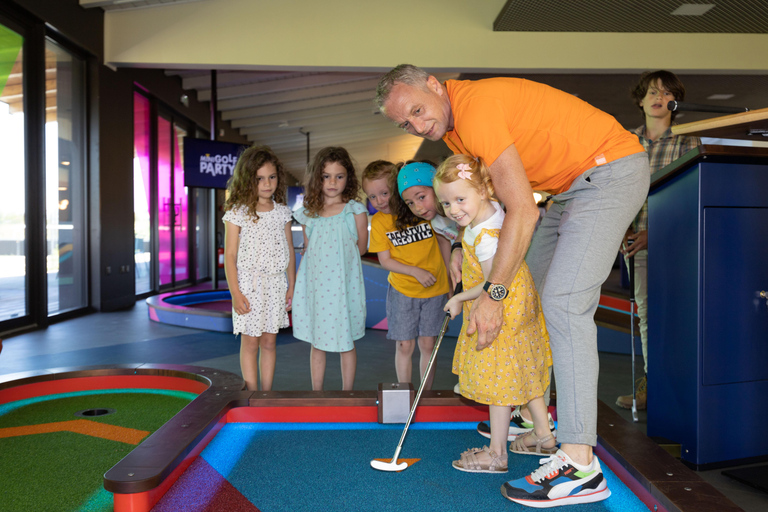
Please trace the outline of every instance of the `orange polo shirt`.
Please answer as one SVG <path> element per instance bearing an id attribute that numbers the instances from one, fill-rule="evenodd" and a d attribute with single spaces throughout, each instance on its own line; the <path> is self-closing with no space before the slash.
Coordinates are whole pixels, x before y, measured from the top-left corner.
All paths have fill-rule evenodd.
<path id="1" fill-rule="evenodd" d="M 636 137 L 622 127 L 613 117 L 570 94 L 540 83 L 514 78 L 493 78 L 476 81 L 462 81 L 450 80 L 445 83 L 453 112 L 454 128 L 442 138 L 454 153 L 463 153 L 483 158 L 489 167 L 512 143 L 516 147 L 533 189 L 555 194 L 567 191 L 574 179 L 589 169 L 644 150 Z"/>

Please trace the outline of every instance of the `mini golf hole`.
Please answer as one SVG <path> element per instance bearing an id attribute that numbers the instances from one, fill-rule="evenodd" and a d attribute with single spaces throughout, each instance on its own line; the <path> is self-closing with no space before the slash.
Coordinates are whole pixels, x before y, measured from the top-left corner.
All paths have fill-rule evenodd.
<path id="1" fill-rule="evenodd" d="M 116 412 L 114 409 L 106 408 L 93 408 L 79 411 L 75 413 L 75 416 L 80 417 L 89 418 L 94 417 L 98 417 L 112 414 Z"/>

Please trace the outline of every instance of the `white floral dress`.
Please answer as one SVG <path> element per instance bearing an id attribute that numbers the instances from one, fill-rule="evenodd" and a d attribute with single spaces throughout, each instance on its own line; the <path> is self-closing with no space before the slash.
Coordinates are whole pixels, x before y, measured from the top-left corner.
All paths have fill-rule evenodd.
<path id="1" fill-rule="evenodd" d="M 267 212 L 258 212 L 259 220 L 249 214 L 246 207 L 238 206 L 226 212 L 222 219 L 240 227 L 237 261 L 238 284 L 241 292 L 247 299 L 252 310 L 243 316 L 232 311 L 234 334 L 242 334 L 258 337 L 265 333 L 277 333 L 279 329 L 289 326 L 288 314 L 285 309 L 285 297 L 287 290 L 287 279 L 285 273 L 289 263 L 289 251 L 294 249 L 288 245 L 285 233 L 285 224 L 292 221 L 292 212 L 287 206 L 273 202 L 274 208 Z"/>

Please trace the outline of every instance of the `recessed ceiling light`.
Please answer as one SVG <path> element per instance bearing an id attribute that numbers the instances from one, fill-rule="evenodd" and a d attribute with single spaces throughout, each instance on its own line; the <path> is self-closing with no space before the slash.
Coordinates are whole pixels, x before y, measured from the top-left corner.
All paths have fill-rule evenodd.
<path id="1" fill-rule="evenodd" d="M 730 99 L 734 97 L 734 94 L 713 94 L 709 96 L 706 98 L 709 100 L 726 100 Z"/>
<path id="2" fill-rule="evenodd" d="M 673 11 L 672 11 L 671 15 L 701 16 L 713 8 L 716 4 L 682 4 L 682 5 Z"/>

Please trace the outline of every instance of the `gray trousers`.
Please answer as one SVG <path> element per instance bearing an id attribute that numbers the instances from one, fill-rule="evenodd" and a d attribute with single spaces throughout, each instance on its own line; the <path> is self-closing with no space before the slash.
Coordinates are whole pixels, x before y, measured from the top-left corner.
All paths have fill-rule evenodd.
<path id="1" fill-rule="evenodd" d="M 557 392 L 558 442 L 596 446 L 598 360 L 597 343 L 597 328 L 593 318 L 599 303 L 601 286 L 610 273 L 624 235 L 648 194 L 650 174 L 647 154 L 642 152 L 590 169 L 574 180 L 569 190 L 552 197 L 553 202 L 534 235 L 526 258 L 539 293 L 550 339 Z"/>

